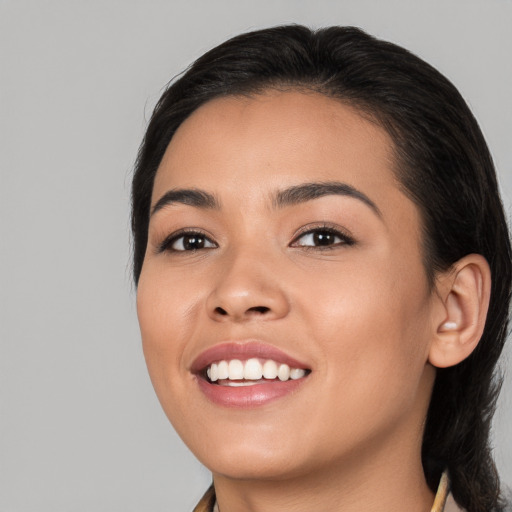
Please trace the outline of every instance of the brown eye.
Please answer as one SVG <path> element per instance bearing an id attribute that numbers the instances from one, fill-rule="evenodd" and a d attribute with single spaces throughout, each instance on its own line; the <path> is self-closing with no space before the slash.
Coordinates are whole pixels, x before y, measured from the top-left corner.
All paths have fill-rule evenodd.
<path id="1" fill-rule="evenodd" d="M 335 243 L 336 243 L 338 236 L 337 238 L 334 234 L 327 232 L 317 232 L 313 234 L 313 241 L 314 245 L 321 246 L 331 245 Z"/>
<path id="2" fill-rule="evenodd" d="M 324 229 L 317 229 L 311 230 L 303 234 L 294 241 L 292 245 L 294 246 L 314 248 L 316 247 L 320 248 L 335 247 L 345 245 L 353 245 L 354 241 L 349 237 L 337 231 L 323 228 Z"/>
<path id="3" fill-rule="evenodd" d="M 203 234 L 199 232 L 186 232 L 172 238 L 172 239 L 165 243 L 163 249 L 177 252 L 192 251 L 217 247 L 215 243 L 213 242 Z"/>

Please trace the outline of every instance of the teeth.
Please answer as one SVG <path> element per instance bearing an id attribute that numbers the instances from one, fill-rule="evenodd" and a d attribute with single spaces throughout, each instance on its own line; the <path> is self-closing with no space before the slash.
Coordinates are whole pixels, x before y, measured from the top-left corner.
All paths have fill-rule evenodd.
<path id="1" fill-rule="evenodd" d="M 218 364 L 218 379 L 228 379 L 229 377 L 229 369 L 227 361 L 220 361 Z"/>
<path id="2" fill-rule="evenodd" d="M 264 363 L 263 368 L 263 376 L 267 379 L 274 379 L 277 377 L 278 373 L 278 369 L 277 365 L 274 361 L 270 360 L 268 360 Z"/>
<path id="3" fill-rule="evenodd" d="M 279 367 L 278 372 L 278 376 L 279 380 L 284 381 L 288 380 L 290 376 L 290 367 L 286 364 L 281 364 Z"/>
<path id="4" fill-rule="evenodd" d="M 305 376 L 306 372 L 304 369 L 300 369 L 294 368 L 290 370 L 290 377 L 292 380 L 296 380 L 301 378 Z"/>
<path id="5" fill-rule="evenodd" d="M 225 384 L 229 386 L 243 386 L 252 385 L 263 382 L 265 380 L 274 380 L 278 378 L 280 381 L 295 380 L 302 378 L 306 375 L 306 370 L 301 368 L 291 368 L 286 364 L 279 364 L 272 360 L 267 360 L 262 364 L 258 358 L 252 358 L 244 362 L 238 359 L 228 360 L 223 360 L 212 364 L 208 367 L 206 372 L 209 379 L 213 382 L 221 380 L 226 381 Z"/>
<path id="6" fill-rule="evenodd" d="M 244 368 L 244 379 L 249 380 L 260 380 L 262 377 L 262 370 L 263 372 L 262 366 L 258 359 L 253 358 L 246 361 Z"/>
<path id="7" fill-rule="evenodd" d="M 243 380 L 245 381 L 228 381 L 225 386 L 232 387 L 243 387 L 255 385 L 261 383 L 261 381 Z"/>
<path id="8" fill-rule="evenodd" d="M 212 381 L 216 381 L 218 378 L 218 365 L 214 363 L 214 364 L 211 365 L 210 370 L 210 378 Z"/>
<path id="9" fill-rule="evenodd" d="M 229 377 L 230 380 L 240 380 L 244 378 L 244 365 L 241 360 L 234 359 L 236 360 L 231 360 L 228 365 Z"/>

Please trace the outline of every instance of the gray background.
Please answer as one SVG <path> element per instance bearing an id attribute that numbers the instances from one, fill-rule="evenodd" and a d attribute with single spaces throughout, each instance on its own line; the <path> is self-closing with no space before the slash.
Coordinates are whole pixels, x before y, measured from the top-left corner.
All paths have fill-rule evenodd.
<path id="1" fill-rule="evenodd" d="M 189 511 L 207 486 L 210 474 L 196 462 L 173 432 L 157 402 L 147 376 L 140 345 L 129 267 L 129 187 L 131 167 L 149 114 L 165 83 L 207 49 L 242 31 L 287 22 L 298 22 L 317 27 L 332 24 L 352 24 L 411 49 L 444 72 L 461 90 L 481 124 L 495 158 L 508 212 L 512 203 L 512 59 L 512 0 L 392 0 L 154 1 L 0 0 L 0 206 L 1 210 L 0 361 L 0 512 L 35 511 Z M 512 367 L 509 371 L 495 423 L 496 456 L 505 482 L 512 483 Z"/>

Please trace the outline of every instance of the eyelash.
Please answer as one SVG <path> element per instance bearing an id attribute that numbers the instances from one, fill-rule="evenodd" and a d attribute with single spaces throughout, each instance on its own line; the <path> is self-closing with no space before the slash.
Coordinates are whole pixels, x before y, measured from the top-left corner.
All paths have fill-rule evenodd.
<path id="1" fill-rule="evenodd" d="M 180 239 L 187 236 L 191 237 L 195 236 L 200 237 L 217 246 L 217 244 L 210 239 L 210 237 L 200 230 L 194 229 L 184 229 L 173 233 L 164 239 L 164 241 L 159 245 L 158 250 L 159 253 L 165 252 L 182 253 L 191 252 L 195 252 L 200 249 L 181 250 L 173 249 L 172 245 Z M 209 249 L 213 247 L 207 247 L 202 249 Z"/>
<path id="2" fill-rule="evenodd" d="M 294 238 L 290 245 L 293 247 L 299 247 L 306 250 L 317 250 L 321 251 L 337 249 L 342 246 L 353 246 L 356 242 L 352 237 L 338 228 L 324 224 L 316 226 L 308 226 Z M 323 246 L 319 245 L 318 246 L 310 245 L 295 245 L 303 236 L 316 234 L 314 233 L 320 233 L 332 235 L 339 238 L 342 241 L 336 243 Z"/>
<path id="3" fill-rule="evenodd" d="M 306 228 L 296 236 L 290 244 L 290 247 L 296 247 L 308 250 L 315 250 L 319 251 L 332 250 L 344 246 L 351 246 L 355 244 L 355 240 L 350 236 L 339 229 L 328 225 L 323 224 L 318 226 Z M 216 243 L 208 237 L 205 233 L 200 230 L 192 229 L 183 229 L 170 235 L 158 246 L 158 253 L 167 252 L 180 253 L 195 252 L 202 249 L 209 249 L 218 247 Z M 319 245 L 302 245 L 296 244 L 300 239 L 308 235 L 312 235 L 322 233 L 332 235 L 342 241 L 336 243 L 323 246 Z M 181 238 L 188 237 L 200 237 L 209 243 L 214 245 L 214 247 L 203 247 L 199 249 L 173 249 L 171 246 Z"/>

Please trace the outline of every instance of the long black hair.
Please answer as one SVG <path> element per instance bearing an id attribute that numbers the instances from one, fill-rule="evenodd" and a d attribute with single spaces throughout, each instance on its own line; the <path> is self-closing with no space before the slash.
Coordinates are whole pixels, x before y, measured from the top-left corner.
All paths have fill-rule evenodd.
<path id="1" fill-rule="evenodd" d="M 506 339 L 512 278 L 510 237 L 499 194 L 493 162 L 479 126 L 457 89 L 440 73 L 421 59 L 399 46 L 379 40 L 354 27 L 332 27 L 314 31 L 302 26 L 290 25 L 261 30 L 237 36 L 206 53 L 167 88 L 156 106 L 139 152 L 132 184 L 132 227 L 134 247 L 133 270 L 136 284 L 140 275 L 147 243 L 150 203 L 155 174 L 170 140 L 181 123 L 202 104 L 217 97 L 235 95 L 251 95 L 270 89 L 315 91 L 352 105 L 381 125 L 394 140 L 396 175 L 403 189 L 416 204 L 422 215 L 424 264 L 432 287 L 437 272 L 448 269 L 459 259 L 470 253 L 479 253 L 487 259 L 492 273 L 491 301 L 483 336 L 472 355 L 456 366 L 438 370 L 425 426 L 422 457 L 427 483 L 434 491 L 443 470 L 449 470 L 452 492 L 457 502 L 470 512 L 487 512 L 501 509 L 500 486 L 489 443 L 490 426 L 500 385 L 496 365 Z"/>

